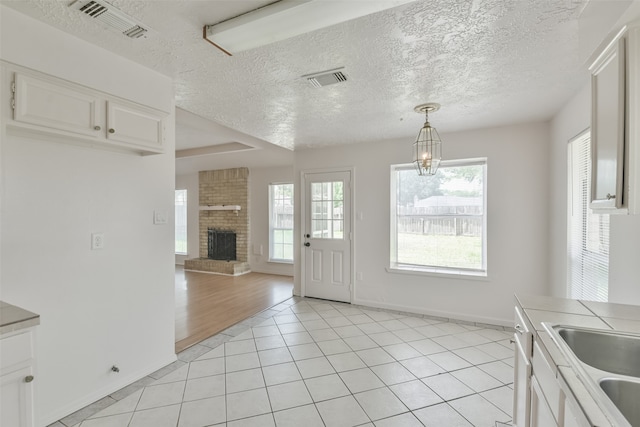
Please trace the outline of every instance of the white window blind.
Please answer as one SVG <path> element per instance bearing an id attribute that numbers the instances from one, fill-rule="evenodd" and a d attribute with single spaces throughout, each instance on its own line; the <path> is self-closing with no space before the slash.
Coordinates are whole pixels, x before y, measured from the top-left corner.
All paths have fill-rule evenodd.
<path id="1" fill-rule="evenodd" d="M 608 298 L 609 231 L 609 215 L 594 214 L 589 206 L 591 189 L 591 152 L 590 133 L 586 132 L 571 140 L 569 146 L 569 216 L 570 238 L 568 249 L 568 298 L 607 302 Z"/>
<path id="2" fill-rule="evenodd" d="M 181 255 L 187 255 L 187 190 L 176 190 L 175 193 L 175 253 Z"/>

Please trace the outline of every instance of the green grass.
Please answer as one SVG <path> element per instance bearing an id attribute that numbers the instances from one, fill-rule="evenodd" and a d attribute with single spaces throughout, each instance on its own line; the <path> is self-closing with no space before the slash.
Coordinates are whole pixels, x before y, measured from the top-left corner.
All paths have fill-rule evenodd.
<path id="1" fill-rule="evenodd" d="M 482 269 L 482 237 L 460 236 L 426 235 L 418 234 L 398 233 L 398 263 L 470 269 Z"/>

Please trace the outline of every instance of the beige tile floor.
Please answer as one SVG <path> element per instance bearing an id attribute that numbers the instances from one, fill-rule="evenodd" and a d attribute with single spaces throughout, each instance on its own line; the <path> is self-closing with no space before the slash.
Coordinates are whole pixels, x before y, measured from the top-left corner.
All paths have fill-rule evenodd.
<path id="1" fill-rule="evenodd" d="M 110 396 L 49 426 L 52 427 L 164 427 L 243 426 L 270 427 L 361 426 L 494 427 L 511 421 L 513 370 L 513 349 L 509 341 L 511 332 L 485 325 L 475 325 L 319 300 L 292 298 L 181 353 L 177 362 Z"/>

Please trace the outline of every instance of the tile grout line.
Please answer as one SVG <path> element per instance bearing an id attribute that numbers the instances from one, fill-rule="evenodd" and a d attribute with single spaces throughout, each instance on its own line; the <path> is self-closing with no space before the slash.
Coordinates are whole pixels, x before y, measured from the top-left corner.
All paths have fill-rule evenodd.
<path id="1" fill-rule="evenodd" d="M 346 351 L 335 353 L 330 354 L 333 355 L 354 353 L 358 359 L 362 361 L 367 369 L 368 369 L 384 384 L 381 388 L 389 388 L 393 392 L 390 388 L 379 376 L 376 372 L 371 369 L 372 367 L 379 366 L 387 364 L 388 363 L 379 364 L 370 366 L 361 359 L 360 355 L 357 354 L 357 351 L 363 351 L 366 349 L 359 350 L 355 350 L 351 345 L 343 340 L 350 337 L 344 337 L 335 331 L 336 327 L 326 322 L 329 317 L 326 318 L 322 316 L 321 311 L 317 310 L 313 306 L 316 304 L 308 304 L 310 310 L 300 311 L 295 312 L 291 308 L 297 305 L 301 302 L 305 302 L 305 299 L 299 299 L 294 303 L 287 305 L 287 307 L 280 310 L 273 310 L 273 307 L 278 306 L 282 306 L 287 301 L 294 300 L 295 297 L 290 299 L 283 302 L 279 303 L 268 309 L 263 311 L 276 311 L 276 313 L 271 313 L 267 318 L 261 318 L 262 322 L 249 325 L 245 330 L 241 332 L 234 336 L 232 336 L 227 340 L 223 341 L 221 344 L 225 344 L 248 330 L 252 330 L 254 327 L 258 327 L 266 321 L 271 319 L 276 327 L 278 331 L 280 336 L 284 339 L 284 335 L 290 335 L 288 334 L 282 334 L 283 331 L 280 326 L 276 321 L 275 323 L 275 318 L 281 313 L 289 309 L 297 319 L 299 321 L 291 323 L 299 323 L 312 340 L 309 344 L 313 344 L 320 349 L 321 356 L 317 358 L 322 357 L 328 361 L 335 373 L 344 385 L 344 382 L 335 367 L 333 363 L 328 359 L 328 356 L 317 343 L 333 340 L 326 340 L 319 341 L 311 333 L 312 331 L 321 330 L 331 330 L 334 334 L 338 336 L 340 341 L 346 344 L 353 351 Z M 423 340 L 417 340 L 407 341 L 399 337 L 394 333 L 397 331 L 408 329 L 413 330 L 419 326 L 413 326 L 405 323 L 401 321 L 402 317 L 398 317 L 394 316 L 390 319 L 382 320 L 376 320 L 372 317 L 367 315 L 367 313 L 363 313 L 359 306 L 345 306 L 340 308 L 346 308 L 348 310 L 352 308 L 360 311 L 360 314 L 368 318 L 370 321 L 358 323 L 353 324 L 353 321 L 351 325 L 344 325 L 347 326 L 355 326 L 363 335 L 357 335 L 352 337 L 361 336 L 369 337 L 371 339 L 369 334 L 360 328 L 359 325 L 372 324 L 377 324 L 383 328 L 387 330 L 383 332 L 372 332 L 371 335 L 380 334 L 390 334 L 396 338 L 400 339 L 401 343 L 390 344 L 384 345 L 379 342 L 374 340 L 376 347 L 372 347 L 371 349 L 380 349 L 394 361 L 388 364 L 397 363 L 405 369 L 407 368 L 402 365 L 402 361 L 413 359 L 411 358 L 403 359 L 399 359 L 393 356 L 385 347 L 392 345 L 397 345 L 404 344 L 410 347 L 415 349 L 410 342 L 421 341 Z M 436 365 L 445 370 L 446 374 L 447 373 L 455 372 L 463 369 L 467 369 L 471 367 L 479 367 L 479 366 L 491 363 L 500 362 L 508 358 L 500 359 L 492 355 L 487 353 L 488 356 L 494 359 L 493 361 L 486 362 L 478 364 L 471 363 L 467 360 L 462 357 L 457 355 L 454 351 L 466 348 L 475 348 L 479 345 L 466 345 L 468 346 L 461 347 L 454 349 L 448 348 L 443 346 L 444 350 L 440 352 L 425 354 L 419 351 L 416 352 L 422 356 L 417 356 L 414 358 L 426 357 L 428 360 L 430 355 L 444 353 L 450 353 L 455 355 L 465 361 L 465 363 L 470 363 L 470 366 L 464 368 L 460 368 L 452 370 L 447 370 L 436 362 Z M 381 310 L 377 309 L 373 310 L 370 308 L 365 308 L 364 311 L 379 312 L 387 312 L 391 314 L 397 314 L 404 317 L 409 318 L 413 318 L 420 319 L 418 318 L 428 319 L 432 319 L 425 315 L 417 315 L 413 313 L 405 313 L 401 312 L 399 313 L 389 310 Z M 293 356 L 291 352 L 289 347 L 299 345 L 305 345 L 303 344 L 293 344 L 289 345 L 285 340 L 285 346 L 288 351 L 306 389 L 310 396 L 311 394 L 305 381 L 299 369 L 297 362 Z M 480 329 L 469 330 L 468 327 L 466 332 L 454 332 L 446 330 L 441 330 L 446 334 L 437 336 L 430 337 L 424 336 L 423 339 L 427 339 L 438 344 L 438 342 L 432 339 L 434 338 L 450 336 L 454 336 L 460 333 L 465 333 L 483 329 L 483 328 L 476 326 Z M 346 314 L 337 307 L 331 302 L 327 302 L 327 304 L 334 306 L 327 310 L 321 310 L 324 311 L 337 310 L 340 314 L 336 316 L 331 316 L 334 318 L 340 317 L 344 317 L 348 319 L 351 315 L 352 316 L 360 315 L 353 312 Z M 265 386 L 267 392 L 267 396 L 271 409 L 272 416 L 275 417 L 273 409 L 268 392 L 268 387 L 266 384 L 266 379 L 262 370 L 262 363 L 259 359 L 259 351 L 256 345 L 256 357 L 258 357 L 259 363 L 259 367 L 261 370 L 262 376 Z M 394 329 L 390 329 L 380 323 L 386 322 L 388 323 L 393 321 L 399 321 L 404 324 L 407 328 Z M 311 322 L 317 320 L 322 320 L 327 327 L 327 328 L 322 327 L 313 329 L 306 329 L 310 326 L 305 324 L 304 322 Z M 304 321 L 297 315 L 303 313 L 312 313 L 319 317 L 318 319 L 311 319 Z M 481 391 L 484 392 L 506 386 L 511 383 L 504 383 L 499 379 L 487 372 L 486 372 L 479 368 L 483 372 L 490 377 L 503 384 L 499 386 L 491 389 Z M 441 318 L 438 318 L 436 323 L 429 323 L 424 326 L 435 326 L 441 323 L 444 324 L 457 324 L 456 322 L 452 322 L 448 319 L 450 321 L 443 322 Z M 225 405 L 226 407 L 228 391 L 226 380 L 226 376 L 227 372 L 226 367 L 226 361 L 225 364 Z M 398 384 L 405 383 L 411 381 L 421 381 L 422 383 L 422 378 L 416 376 L 412 372 L 413 379 L 408 381 L 404 381 Z M 188 378 L 188 373 L 187 375 L 187 380 L 185 380 L 185 387 L 183 390 L 181 406 L 181 410 L 184 402 L 184 398 L 186 391 L 186 385 Z M 495 343 L 501 345 L 503 344 L 499 341 L 504 341 L 501 339 L 492 339 L 486 344 Z M 357 399 L 355 399 L 355 395 L 349 390 L 350 394 L 356 401 L 366 414 L 369 419 L 370 417 L 362 407 Z M 501 411 L 502 410 L 490 401 L 482 396 L 480 396 L 483 400 L 487 402 Z M 504 327 L 496 327 L 495 330 L 501 331 L 505 331 Z M 191 365 L 191 362 L 195 361 L 203 355 L 200 355 L 188 362 Z M 226 345 L 224 349 L 225 350 L 222 357 L 226 359 Z M 135 408 L 136 410 L 142 397 L 142 393 Z M 317 404 L 313 401 L 313 397 L 311 399 L 317 411 Z M 254 319 L 259 316 L 255 315 L 248 319 Z M 171 371 L 162 376 L 161 378 L 167 375 L 174 371 Z M 149 387 L 148 386 L 142 386 L 143 390 Z M 487 325 L 483 325 L 484 329 L 488 329 Z M 255 345 L 256 338 L 252 334 Z M 226 330 L 217 335 L 223 335 Z M 213 348 L 210 348 L 210 350 L 217 348 L 220 344 Z M 407 408 L 410 414 L 414 412 Z M 458 323 L 464 325 L 468 325 L 468 323 Z M 402 405 L 406 407 L 406 405 L 401 401 Z M 473 394 L 479 394 L 482 392 L 477 392 Z M 504 348 L 509 348 L 505 345 L 503 345 Z M 420 335 L 421 335 L 419 331 L 415 331 Z M 189 366 L 188 371 L 189 371 L 192 366 Z M 351 370 L 346 370 L 342 372 L 347 372 Z M 484 352 L 479 348 L 478 351 Z M 435 374 L 434 377 L 441 374 Z M 505 363 L 506 366 L 511 366 L 509 365 Z M 308 360 L 306 359 L 299 359 L 302 360 Z M 87 419 L 80 421 L 83 422 Z M 469 344 L 466 341 L 465 344 Z M 286 409 L 292 409 L 291 407 Z M 231 326 L 233 327 L 238 324 Z M 506 340 L 506 337 L 503 339 Z M 226 418 L 227 420 L 228 413 Z M 154 379 L 154 377 L 150 377 Z M 203 346 L 207 347 L 206 345 Z"/>

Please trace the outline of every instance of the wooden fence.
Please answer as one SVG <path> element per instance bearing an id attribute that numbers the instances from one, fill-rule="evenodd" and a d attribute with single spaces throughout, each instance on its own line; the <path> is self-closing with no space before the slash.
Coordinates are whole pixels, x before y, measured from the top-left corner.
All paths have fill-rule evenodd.
<path id="1" fill-rule="evenodd" d="M 483 220 L 482 216 L 472 215 L 456 215 L 424 216 L 412 215 L 410 216 L 398 216 L 397 221 L 397 228 L 399 233 L 404 233 L 434 235 L 471 236 L 481 236 L 482 232 Z"/>

